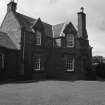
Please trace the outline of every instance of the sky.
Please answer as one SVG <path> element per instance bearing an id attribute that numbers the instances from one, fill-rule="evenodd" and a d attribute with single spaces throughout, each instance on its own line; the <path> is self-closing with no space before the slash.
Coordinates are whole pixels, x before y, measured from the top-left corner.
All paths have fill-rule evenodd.
<path id="1" fill-rule="evenodd" d="M 40 16 L 41 20 L 53 25 L 53 24 L 64 23 L 62 22 L 67 22 L 71 21 L 76 27 L 78 23 L 77 20 L 77 12 L 79 12 L 81 7 L 83 6 L 85 8 L 84 11 L 86 14 L 86 19 L 87 17 L 86 23 L 87 21 L 87 26 L 88 36 L 91 47 L 93 47 L 93 52 L 92 50 L 93 55 L 97 55 L 104 56 L 105 58 L 105 0 L 19 0 L 15 0 L 16 2 L 18 1 L 17 10 L 19 12 L 27 15 L 37 19 L 38 18 L 39 18 Z M 11 0 L 1 0 L 0 3 L 0 22 L 1 24 L 6 13 L 7 7 L 7 3 L 11 2 L 9 1 Z"/>

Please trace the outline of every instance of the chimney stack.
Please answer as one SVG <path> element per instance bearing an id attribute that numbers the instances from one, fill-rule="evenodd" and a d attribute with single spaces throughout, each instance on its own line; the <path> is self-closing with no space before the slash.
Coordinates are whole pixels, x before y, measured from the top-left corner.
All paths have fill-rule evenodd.
<path id="1" fill-rule="evenodd" d="M 85 8 L 81 7 L 81 11 L 79 12 L 78 13 L 78 36 L 83 38 L 87 38 L 86 24 L 86 14 L 84 13 L 84 9 Z"/>
<path id="2" fill-rule="evenodd" d="M 13 11 L 11 12 L 16 12 L 17 5 L 18 4 L 13 1 L 15 0 L 11 0 L 11 2 L 7 4 L 7 12 Z"/>

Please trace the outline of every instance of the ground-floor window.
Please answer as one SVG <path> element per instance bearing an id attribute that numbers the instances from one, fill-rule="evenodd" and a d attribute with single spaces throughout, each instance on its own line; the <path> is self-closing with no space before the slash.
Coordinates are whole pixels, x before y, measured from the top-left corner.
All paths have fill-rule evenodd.
<path id="1" fill-rule="evenodd" d="M 36 56 L 34 59 L 33 70 L 36 71 L 40 71 L 41 65 L 41 61 L 40 56 Z"/>
<path id="2" fill-rule="evenodd" d="M 5 63 L 4 65 L 5 61 L 5 57 L 4 54 L 0 54 L 0 69 L 4 69 Z"/>
<path id="3" fill-rule="evenodd" d="M 74 71 L 74 58 L 72 57 L 67 57 L 66 60 L 66 71 Z"/>

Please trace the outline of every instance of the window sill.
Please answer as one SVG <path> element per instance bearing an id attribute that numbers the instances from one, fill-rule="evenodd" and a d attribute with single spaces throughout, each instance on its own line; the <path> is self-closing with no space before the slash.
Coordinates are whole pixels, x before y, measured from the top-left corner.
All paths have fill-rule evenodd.
<path id="1" fill-rule="evenodd" d="M 34 44 L 32 45 L 41 46 L 41 44 L 40 44 Z"/>
<path id="2" fill-rule="evenodd" d="M 42 70 L 34 70 L 34 72 L 40 72 Z"/>
<path id="3" fill-rule="evenodd" d="M 74 46 L 68 46 L 65 48 L 74 48 Z"/>
<path id="4" fill-rule="evenodd" d="M 74 72 L 74 70 L 66 70 L 66 72 Z"/>

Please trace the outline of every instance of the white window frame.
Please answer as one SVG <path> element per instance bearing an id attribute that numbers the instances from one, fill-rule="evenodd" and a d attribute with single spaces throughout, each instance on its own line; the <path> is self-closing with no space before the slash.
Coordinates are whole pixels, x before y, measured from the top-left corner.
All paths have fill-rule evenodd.
<path id="1" fill-rule="evenodd" d="M 34 65 L 34 69 L 33 67 L 34 71 L 40 71 L 41 69 L 41 61 L 40 57 L 35 57 Z"/>
<path id="2" fill-rule="evenodd" d="M 42 35 L 40 31 L 36 31 L 36 36 L 35 37 L 36 41 L 35 39 L 35 45 L 41 45 L 41 37 Z"/>
<path id="3" fill-rule="evenodd" d="M 72 48 L 74 47 L 74 35 L 72 34 L 67 34 L 66 43 L 67 41 L 66 45 L 67 43 L 67 47 Z"/>
<path id="4" fill-rule="evenodd" d="M 66 60 L 66 71 L 74 71 L 74 58 L 72 57 L 67 57 Z"/>

